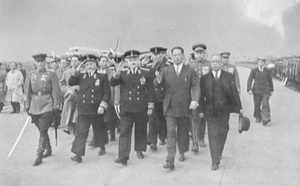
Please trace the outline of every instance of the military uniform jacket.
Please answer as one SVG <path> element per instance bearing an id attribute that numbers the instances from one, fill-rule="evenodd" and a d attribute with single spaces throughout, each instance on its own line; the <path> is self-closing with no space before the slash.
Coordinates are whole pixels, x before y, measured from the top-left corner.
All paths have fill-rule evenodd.
<path id="1" fill-rule="evenodd" d="M 156 59 L 159 60 L 155 62 L 154 65 L 151 62 L 149 65 L 148 63 L 146 68 L 149 68 L 151 77 L 154 80 L 156 76 L 155 75 L 155 71 L 159 71 L 161 74 L 161 72 L 163 68 L 171 65 L 166 57 L 164 57 L 162 58 Z M 164 99 L 164 96 L 165 92 L 164 87 L 160 84 L 158 84 L 155 88 L 155 94 L 156 98 L 155 102 L 158 103 L 162 103 Z"/>
<path id="2" fill-rule="evenodd" d="M 240 82 L 238 72 L 235 66 L 231 64 L 227 64 L 226 66 L 224 65 L 223 64 L 222 69 L 230 73 L 234 76 L 235 83 L 238 90 L 240 90 Z"/>
<path id="3" fill-rule="evenodd" d="M 263 72 L 260 71 L 258 67 L 252 69 L 249 76 L 247 84 L 247 91 L 248 93 L 251 89 L 254 94 L 269 94 L 269 93 L 274 91 L 272 76 L 272 74 L 271 70 L 270 70 L 265 67 L 263 68 Z M 253 80 L 254 82 L 253 86 L 252 87 Z"/>
<path id="4" fill-rule="evenodd" d="M 37 70 L 30 72 L 28 88 L 27 93 L 27 97 L 26 108 L 29 108 L 29 112 L 34 115 L 37 115 L 42 114 L 46 112 L 53 111 L 53 109 L 59 109 L 61 104 L 61 95 L 57 77 L 55 73 L 47 70 L 45 69 L 40 69 L 42 70 Z"/>
<path id="5" fill-rule="evenodd" d="M 122 70 L 120 75 L 116 80 L 113 76 L 110 81 L 111 86 L 115 86 L 120 85 L 120 108 L 121 112 L 130 112 L 132 113 L 147 112 L 148 108 L 148 104 L 154 103 L 155 97 L 153 81 L 151 77 L 148 69 L 138 68 L 136 74 L 132 74 L 131 70 L 129 68 Z"/>
<path id="6" fill-rule="evenodd" d="M 189 66 L 193 69 L 194 69 L 197 74 L 197 75 L 199 79 L 200 82 L 201 75 L 202 76 L 206 74 L 209 73 L 210 69 L 210 62 L 205 60 L 206 61 L 200 62 L 199 62 L 195 60 L 190 60 L 192 61 L 189 61 L 187 65 Z"/>
<path id="7" fill-rule="evenodd" d="M 107 74 L 105 74 L 101 73 L 96 70 L 95 70 L 90 77 L 86 71 L 82 71 L 76 73 L 70 77 L 68 82 L 70 86 L 80 85 L 79 86 L 79 91 L 77 99 L 77 104 L 78 114 L 81 115 L 97 115 L 97 111 L 99 107 L 103 105 L 104 108 L 107 108 L 107 103 L 109 102 L 111 95 L 109 83 Z"/>

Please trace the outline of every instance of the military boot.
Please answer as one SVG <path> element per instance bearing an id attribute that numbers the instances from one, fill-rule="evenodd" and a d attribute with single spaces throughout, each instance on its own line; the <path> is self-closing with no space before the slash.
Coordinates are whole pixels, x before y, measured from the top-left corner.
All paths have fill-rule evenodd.
<path id="1" fill-rule="evenodd" d="M 50 141 L 49 137 L 46 141 L 45 148 L 45 153 L 43 154 L 43 158 L 45 158 L 52 155 L 52 150 L 50 142 Z"/>
<path id="2" fill-rule="evenodd" d="M 37 166 L 41 164 L 42 162 L 43 154 L 45 147 L 45 145 L 46 141 L 44 137 L 40 137 L 38 146 L 36 158 L 32 165 L 35 166 Z"/>

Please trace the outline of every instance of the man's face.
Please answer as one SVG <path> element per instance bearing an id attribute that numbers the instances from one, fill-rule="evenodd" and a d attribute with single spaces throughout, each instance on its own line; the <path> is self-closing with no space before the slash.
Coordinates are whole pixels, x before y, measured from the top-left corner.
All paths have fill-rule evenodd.
<path id="1" fill-rule="evenodd" d="M 73 68 L 77 68 L 77 67 L 79 64 L 80 63 L 78 57 L 72 57 L 71 60 L 71 64 Z"/>
<path id="2" fill-rule="evenodd" d="M 134 69 L 138 67 L 139 65 L 139 58 L 137 57 L 128 57 L 130 58 L 126 58 L 127 64 L 129 68 Z"/>
<path id="3" fill-rule="evenodd" d="M 107 69 L 108 65 L 108 61 L 109 62 L 107 58 L 105 57 L 101 57 L 100 61 L 98 61 L 98 65 L 100 69 L 105 70 L 103 69 Z"/>
<path id="4" fill-rule="evenodd" d="M 16 63 L 11 63 L 10 67 L 13 71 L 14 70 L 17 68 Z"/>
<path id="5" fill-rule="evenodd" d="M 52 62 L 51 64 L 51 68 L 54 69 L 55 69 L 59 66 L 58 65 L 56 62 Z"/>
<path id="6" fill-rule="evenodd" d="M 22 69 L 22 65 L 20 64 L 17 65 L 18 70 L 21 70 Z"/>
<path id="7" fill-rule="evenodd" d="M 223 64 L 226 65 L 229 63 L 229 57 L 225 56 L 227 57 L 222 57 L 221 59 Z"/>
<path id="8" fill-rule="evenodd" d="M 220 56 L 215 55 L 213 56 L 212 56 L 210 64 L 211 64 L 211 66 L 212 70 L 217 71 L 220 69 L 222 65 L 221 58 Z"/>
<path id="9" fill-rule="evenodd" d="M 46 61 L 40 61 L 39 59 L 40 62 L 35 61 L 35 66 L 36 64 L 37 70 L 39 70 L 45 68 L 46 64 Z"/>
<path id="10" fill-rule="evenodd" d="M 203 61 L 205 57 L 206 52 L 204 51 L 206 50 L 194 50 L 194 56 L 197 61 Z"/>
<path id="11" fill-rule="evenodd" d="M 91 61 L 87 61 L 86 63 L 85 61 L 85 67 L 86 71 L 90 72 L 94 71 L 97 67 L 95 62 Z"/>
<path id="12" fill-rule="evenodd" d="M 265 65 L 265 61 L 260 59 L 258 61 L 258 65 L 259 67 L 263 67 Z"/>
<path id="13" fill-rule="evenodd" d="M 68 67 L 68 61 L 66 59 L 62 59 L 60 63 L 61 68 L 64 69 Z"/>
<path id="14" fill-rule="evenodd" d="M 183 54 L 181 50 L 179 49 L 174 49 L 172 54 L 174 62 L 176 65 L 180 65 L 182 63 L 184 55 Z"/>

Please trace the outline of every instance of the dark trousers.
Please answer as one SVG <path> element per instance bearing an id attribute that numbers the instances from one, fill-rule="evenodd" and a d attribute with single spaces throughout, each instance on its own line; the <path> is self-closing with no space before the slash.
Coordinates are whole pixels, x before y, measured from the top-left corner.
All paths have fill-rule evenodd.
<path id="1" fill-rule="evenodd" d="M 166 119 L 165 118 L 163 114 L 163 103 L 155 103 L 155 107 L 154 112 L 153 114 L 149 116 L 149 128 L 148 139 L 148 143 L 155 144 L 157 143 L 157 138 L 158 136 L 160 140 L 165 140 L 167 135 Z"/>
<path id="2" fill-rule="evenodd" d="M 45 112 L 45 113 L 38 115 L 31 115 L 32 119 L 33 122 L 38 129 L 40 134 L 40 138 L 42 138 L 49 139 L 48 132 L 48 130 L 51 125 L 53 121 L 54 116 L 53 112 Z"/>
<path id="3" fill-rule="evenodd" d="M 207 118 L 208 134 L 209 143 L 212 162 L 212 163 L 219 164 L 220 162 L 220 157 L 222 154 L 227 137 L 227 134 L 229 130 L 229 119 L 230 113 L 226 112 L 216 112 L 211 118 Z"/>
<path id="4" fill-rule="evenodd" d="M 254 106 L 254 117 L 257 118 L 261 119 L 265 121 L 271 120 L 270 113 L 270 106 L 269 104 L 270 94 L 253 94 Z"/>
<path id="5" fill-rule="evenodd" d="M 168 154 L 166 160 L 170 162 L 174 162 L 175 157 L 176 153 L 176 141 L 177 143 L 180 154 L 182 154 L 188 151 L 189 147 L 189 118 L 187 117 L 175 117 L 168 115 L 166 115 L 167 129 L 167 150 Z"/>
<path id="6" fill-rule="evenodd" d="M 125 112 L 121 113 L 120 135 L 119 138 L 119 158 L 122 159 L 129 159 L 129 157 L 131 146 L 131 137 L 132 133 L 133 123 L 135 124 L 135 151 L 146 151 L 147 143 L 147 112 L 131 113 Z"/>
<path id="7" fill-rule="evenodd" d="M 3 110 L 4 104 L 3 102 L 0 102 L 0 112 Z"/>
<path id="8" fill-rule="evenodd" d="M 108 142 L 107 126 L 104 122 L 103 115 L 79 115 L 78 118 L 77 130 L 76 132 L 75 139 L 73 143 L 71 151 L 77 155 L 84 156 L 85 154 L 85 148 L 90 126 L 92 124 L 94 134 L 95 142 L 96 143 L 98 143 L 100 147 L 104 147 Z"/>
<path id="9" fill-rule="evenodd" d="M 193 111 L 193 113 L 191 115 L 191 130 L 193 143 L 198 143 L 198 140 L 204 140 L 206 128 L 206 122 L 205 118 L 200 118 L 199 113 L 195 111 Z M 196 125 L 198 126 L 195 126 Z M 195 130 L 197 131 L 194 131 Z"/>

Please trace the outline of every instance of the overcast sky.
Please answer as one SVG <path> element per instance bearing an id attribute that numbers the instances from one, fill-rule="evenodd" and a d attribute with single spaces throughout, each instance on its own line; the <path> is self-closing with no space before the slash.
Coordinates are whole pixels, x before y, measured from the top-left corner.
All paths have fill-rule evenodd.
<path id="1" fill-rule="evenodd" d="M 7 60 L 27 61 L 32 59 L 30 55 L 41 52 L 51 54 L 51 49 L 56 53 L 64 54 L 71 47 L 75 45 L 105 49 L 114 48 L 119 37 L 121 53 L 130 49 L 147 50 L 153 46 L 164 46 L 170 49 L 176 45 L 183 46 L 188 55 L 191 51 L 191 46 L 196 43 L 203 43 L 207 45 L 207 51 L 209 55 L 225 51 L 231 51 L 233 59 L 239 59 L 245 56 L 253 57 L 258 56 L 275 56 L 300 55 L 300 0 L 164 0 L 43 0 L 0 0 L 0 61 Z"/>

